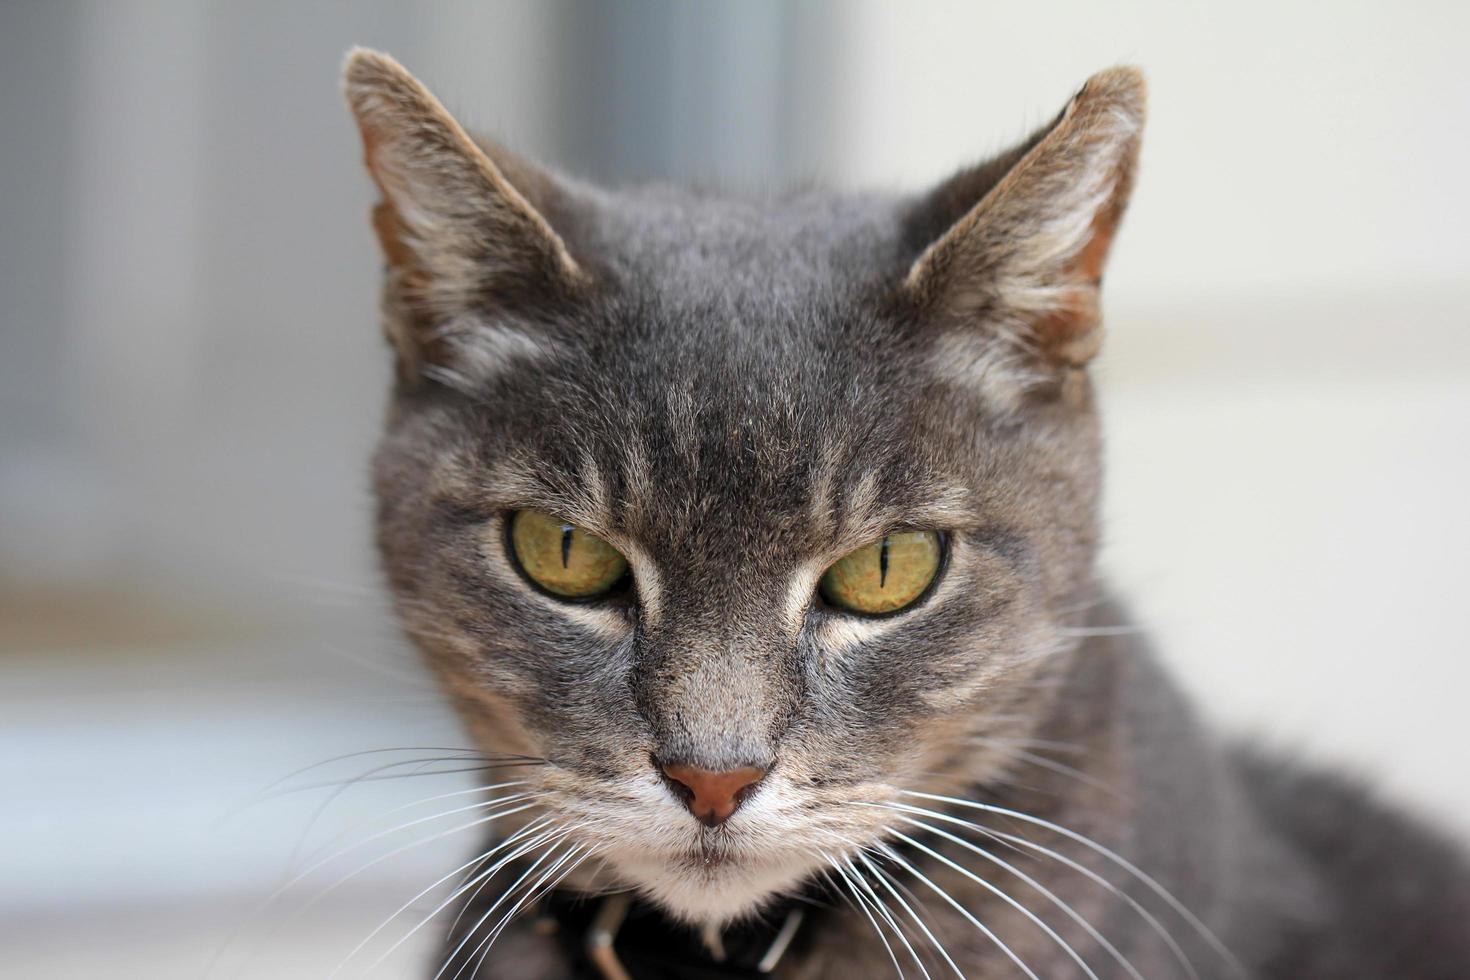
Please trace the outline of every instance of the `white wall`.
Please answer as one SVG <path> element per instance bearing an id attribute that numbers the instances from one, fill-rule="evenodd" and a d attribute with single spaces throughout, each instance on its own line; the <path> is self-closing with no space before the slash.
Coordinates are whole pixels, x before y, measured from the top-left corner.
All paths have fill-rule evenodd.
<path id="1" fill-rule="evenodd" d="M 1114 299 L 1192 295 L 1202 287 L 1234 291 L 1249 285 L 1463 282 L 1470 248 L 1470 125 L 1470 73 L 1464 69 L 1464 38 L 1470 35 L 1470 7 L 1446 1 L 1405 4 L 1246 2 L 1208 5 L 1176 2 L 1001 4 L 864 0 L 840 8 L 856 18 L 842 67 L 844 179 L 851 184 L 922 183 L 1049 120 L 1091 71 L 1117 63 L 1141 64 L 1151 80 L 1151 116 L 1142 178 L 1125 244 L 1111 281 Z"/>

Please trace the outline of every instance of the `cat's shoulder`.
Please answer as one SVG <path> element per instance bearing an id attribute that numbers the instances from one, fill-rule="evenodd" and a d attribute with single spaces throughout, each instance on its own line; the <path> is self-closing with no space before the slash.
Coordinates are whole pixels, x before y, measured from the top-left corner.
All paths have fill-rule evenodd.
<path id="1" fill-rule="evenodd" d="M 1464 935 L 1470 924 L 1470 866 L 1464 843 L 1417 814 L 1382 801 L 1363 780 L 1241 745 L 1231 753 L 1248 798 L 1269 830 L 1279 835 L 1311 869 L 1328 898 L 1328 908 L 1302 908 L 1300 937 L 1264 975 L 1330 977 L 1398 976 L 1460 978 L 1470 976 L 1470 955 L 1465 952 Z"/>

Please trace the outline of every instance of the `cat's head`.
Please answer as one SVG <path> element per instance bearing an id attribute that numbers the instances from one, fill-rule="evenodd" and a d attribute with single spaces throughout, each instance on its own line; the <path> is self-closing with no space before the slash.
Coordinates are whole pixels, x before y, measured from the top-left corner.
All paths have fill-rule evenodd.
<path id="1" fill-rule="evenodd" d="M 881 838 L 894 813 L 869 806 L 907 788 L 953 789 L 1003 772 L 1008 748 L 1046 717 L 1051 677 L 1068 655 L 1068 626 L 1088 602 L 1097 528 L 1099 444 L 1085 365 L 1097 347 L 1099 277 L 1131 186 L 1143 118 L 1143 80 L 1133 69 L 1094 76 L 1053 122 L 1014 149 L 917 197 L 843 197 L 812 193 L 756 199 L 657 187 L 608 192 L 552 175 L 471 136 L 391 58 L 359 50 L 348 59 L 345 84 L 381 198 L 373 219 L 387 262 L 383 315 L 400 373 L 375 469 L 381 550 L 400 613 L 485 753 L 526 755 L 546 764 L 499 771 L 536 805 L 504 818 L 512 825 L 546 817 L 614 883 L 637 888 L 688 920 L 718 922 L 747 913 L 842 855 Z"/>

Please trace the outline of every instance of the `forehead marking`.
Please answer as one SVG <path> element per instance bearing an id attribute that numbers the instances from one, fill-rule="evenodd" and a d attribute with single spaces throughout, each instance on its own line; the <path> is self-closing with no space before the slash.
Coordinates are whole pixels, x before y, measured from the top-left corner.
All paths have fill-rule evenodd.
<path id="1" fill-rule="evenodd" d="M 605 526 L 611 518 L 609 500 L 611 495 L 608 483 L 599 465 L 591 453 L 584 449 L 579 455 L 579 476 L 581 487 L 587 496 L 587 509 L 599 517 L 599 523 Z"/>
<path id="2" fill-rule="evenodd" d="M 640 436 L 630 433 L 624 442 L 622 463 L 623 481 L 626 488 L 626 497 L 619 502 L 623 509 L 636 512 L 652 499 L 654 490 L 648 452 Z"/>
<path id="3" fill-rule="evenodd" d="M 876 537 L 878 532 L 877 528 L 882 518 L 878 483 L 879 474 L 877 469 L 868 469 L 857 479 L 853 489 L 846 500 L 846 510 L 843 516 L 843 530 L 846 535 L 855 537 L 868 534 L 872 528 L 872 536 Z"/>
<path id="4" fill-rule="evenodd" d="M 669 387 L 666 397 L 669 429 L 674 443 L 689 466 L 697 466 L 698 450 L 697 411 L 690 381 Z"/>
<path id="5" fill-rule="evenodd" d="M 816 529 L 822 533 L 830 533 L 835 523 L 836 502 L 834 496 L 840 462 L 838 450 L 835 441 L 827 438 L 818 453 L 812 480 L 812 493 L 810 498 L 809 515 Z"/>

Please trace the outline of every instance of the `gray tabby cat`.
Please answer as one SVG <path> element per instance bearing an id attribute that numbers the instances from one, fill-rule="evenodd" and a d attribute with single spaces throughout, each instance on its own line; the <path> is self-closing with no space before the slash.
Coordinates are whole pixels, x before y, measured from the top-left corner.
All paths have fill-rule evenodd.
<path id="1" fill-rule="evenodd" d="M 1144 79 L 1130 67 L 1094 75 L 1054 121 L 1017 147 L 916 197 L 799 193 L 761 200 L 656 186 L 610 192 L 547 173 L 465 132 L 424 87 L 388 56 L 356 50 L 346 62 L 346 90 L 381 197 L 373 221 L 388 264 L 382 307 L 399 374 L 375 468 L 381 551 L 399 612 L 486 759 L 488 846 L 464 874 L 438 977 L 1132 977 L 1470 977 L 1470 871 L 1442 838 L 1331 775 L 1296 771 L 1225 744 L 1202 726 L 1147 650 L 1118 634 L 1123 615 L 1094 580 L 1100 477 L 1099 426 L 1087 364 L 1098 347 L 1100 275 L 1130 192 L 1144 119 Z"/>

